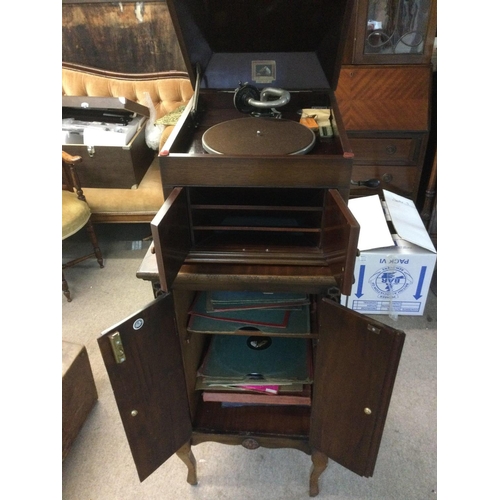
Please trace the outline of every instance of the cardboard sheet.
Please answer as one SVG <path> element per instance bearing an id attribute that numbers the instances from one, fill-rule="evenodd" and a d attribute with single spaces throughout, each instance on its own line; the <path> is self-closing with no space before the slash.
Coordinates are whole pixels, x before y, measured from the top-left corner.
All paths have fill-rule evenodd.
<path id="1" fill-rule="evenodd" d="M 360 233 L 358 243 L 358 248 L 360 251 L 369 250 L 375 248 L 383 248 L 395 245 L 388 227 L 381 203 L 378 195 L 371 195 L 371 196 L 349 199 L 348 206 L 360 226 Z"/>
<path id="2" fill-rule="evenodd" d="M 435 253 L 436 251 L 428 233 L 423 224 L 421 218 L 412 201 L 389 191 L 383 190 L 385 202 L 393 224 L 396 229 L 397 233 L 402 239 Z"/>

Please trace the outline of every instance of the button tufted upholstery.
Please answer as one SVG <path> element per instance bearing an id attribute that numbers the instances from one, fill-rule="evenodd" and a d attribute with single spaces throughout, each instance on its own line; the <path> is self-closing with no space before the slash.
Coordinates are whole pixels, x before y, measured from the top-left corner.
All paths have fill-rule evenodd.
<path id="1" fill-rule="evenodd" d="M 148 93 L 156 112 L 156 120 L 188 103 L 194 93 L 187 73 L 178 71 L 140 74 L 125 74 L 106 71 L 68 63 L 62 63 L 62 96 L 71 96 L 123 97 L 149 107 L 146 93 Z M 164 201 L 158 162 L 156 158 L 137 188 L 138 189 L 111 189 L 85 188 L 85 194 L 95 222 L 150 222 Z M 166 126 L 161 136 L 159 145 L 161 149 L 174 127 Z"/>
<path id="2" fill-rule="evenodd" d="M 137 102 L 148 107 L 146 93 L 148 93 L 154 106 L 157 119 L 183 105 L 187 104 L 193 93 L 192 86 L 185 72 L 167 72 L 148 74 L 129 75 L 102 71 L 75 65 L 68 67 L 63 64 L 62 73 L 62 96 L 69 96 L 124 97 L 131 101 Z M 164 130 L 160 145 L 160 150 L 171 130 Z"/>

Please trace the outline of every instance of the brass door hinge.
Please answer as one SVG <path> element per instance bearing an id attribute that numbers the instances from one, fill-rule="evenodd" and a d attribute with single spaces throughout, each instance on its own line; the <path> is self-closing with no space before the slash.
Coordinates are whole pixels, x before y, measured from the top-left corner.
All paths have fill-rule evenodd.
<path id="1" fill-rule="evenodd" d="M 123 346 L 119 332 L 114 332 L 109 338 L 116 363 L 123 363 L 126 359 Z"/>

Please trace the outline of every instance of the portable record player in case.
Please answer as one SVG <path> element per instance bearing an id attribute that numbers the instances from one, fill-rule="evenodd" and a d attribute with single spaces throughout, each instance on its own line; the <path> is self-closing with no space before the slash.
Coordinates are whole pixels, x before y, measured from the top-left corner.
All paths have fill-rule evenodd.
<path id="1" fill-rule="evenodd" d="M 79 165 L 78 170 L 83 187 L 100 188 L 117 188 L 128 189 L 139 184 L 155 156 L 155 151 L 147 146 L 145 141 L 146 123 L 149 116 L 149 108 L 122 97 L 62 96 L 62 148 L 70 154 L 81 156 L 83 160 Z"/>
<path id="2" fill-rule="evenodd" d="M 331 459 L 363 477 L 373 474 L 405 334 L 338 304 L 341 293 L 350 295 L 360 227 L 346 205 L 349 196 L 352 156 L 334 94 L 352 0 L 168 0 L 168 6 L 195 92 L 160 154 L 160 167 L 166 200 L 151 224 L 156 267 L 147 275 L 156 275 L 161 287 L 154 301 L 106 331 L 98 340 L 140 480 L 144 480 L 175 453 L 187 464 L 189 484 L 197 484 L 196 462 L 190 447 L 206 441 L 242 445 L 248 449 L 290 447 L 311 455 L 313 465 L 309 480 L 309 494 L 314 497 L 319 491 L 319 477 Z M 227 407 L 216 401 L 205 401 L 197 384 L 198 372 L 213 335 L 238 335 L 262 338 L 270 346 L 274 337 L 291 335 L 306 340 L 313 352 L 312 401 L 308 406 L 280 404 Z M 189 330 L 190 311 L 199 291 L 283 293 L 297 292 L 308 296 L 308 328 L 296 333 L 261 331 L 254 320 L 232 332 Z"/>

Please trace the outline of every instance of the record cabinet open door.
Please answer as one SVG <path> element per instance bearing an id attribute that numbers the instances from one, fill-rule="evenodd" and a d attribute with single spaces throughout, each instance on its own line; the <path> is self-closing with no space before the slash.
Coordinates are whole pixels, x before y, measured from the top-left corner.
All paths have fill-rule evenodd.
<path id="1" fill-rule="evenodd" d="M 173 296 L 169 294 L 160 297 L 141 310 L 104 332 L 98 341 L 140 480 L 144 480 L 191 438 L 191 425 L 183 367 L 181 350 L 174 318 Z"/>
<path id="2" fill-rule="evenodd" d="M 405 337 L 404 333 L 324 298 L 319 305 L 319 337 L 314 377 L 314 395 L 311 418 L 310 445 L 341 465 L 362 476 L 372 477 L 374 469 Z"/>
<path id="3" fill-rule="evenodd" d="M 172 284 L 187 256 L 191 246 L 191 236 L 189 222 L 190 218 L 187 201 L 187 193 L 185 189 L 176 187 L 172 191 L 151 222 L 151 227 L 157 260 L 159 276 L 161 288 L 164 292 L 170 291 Z"/>

